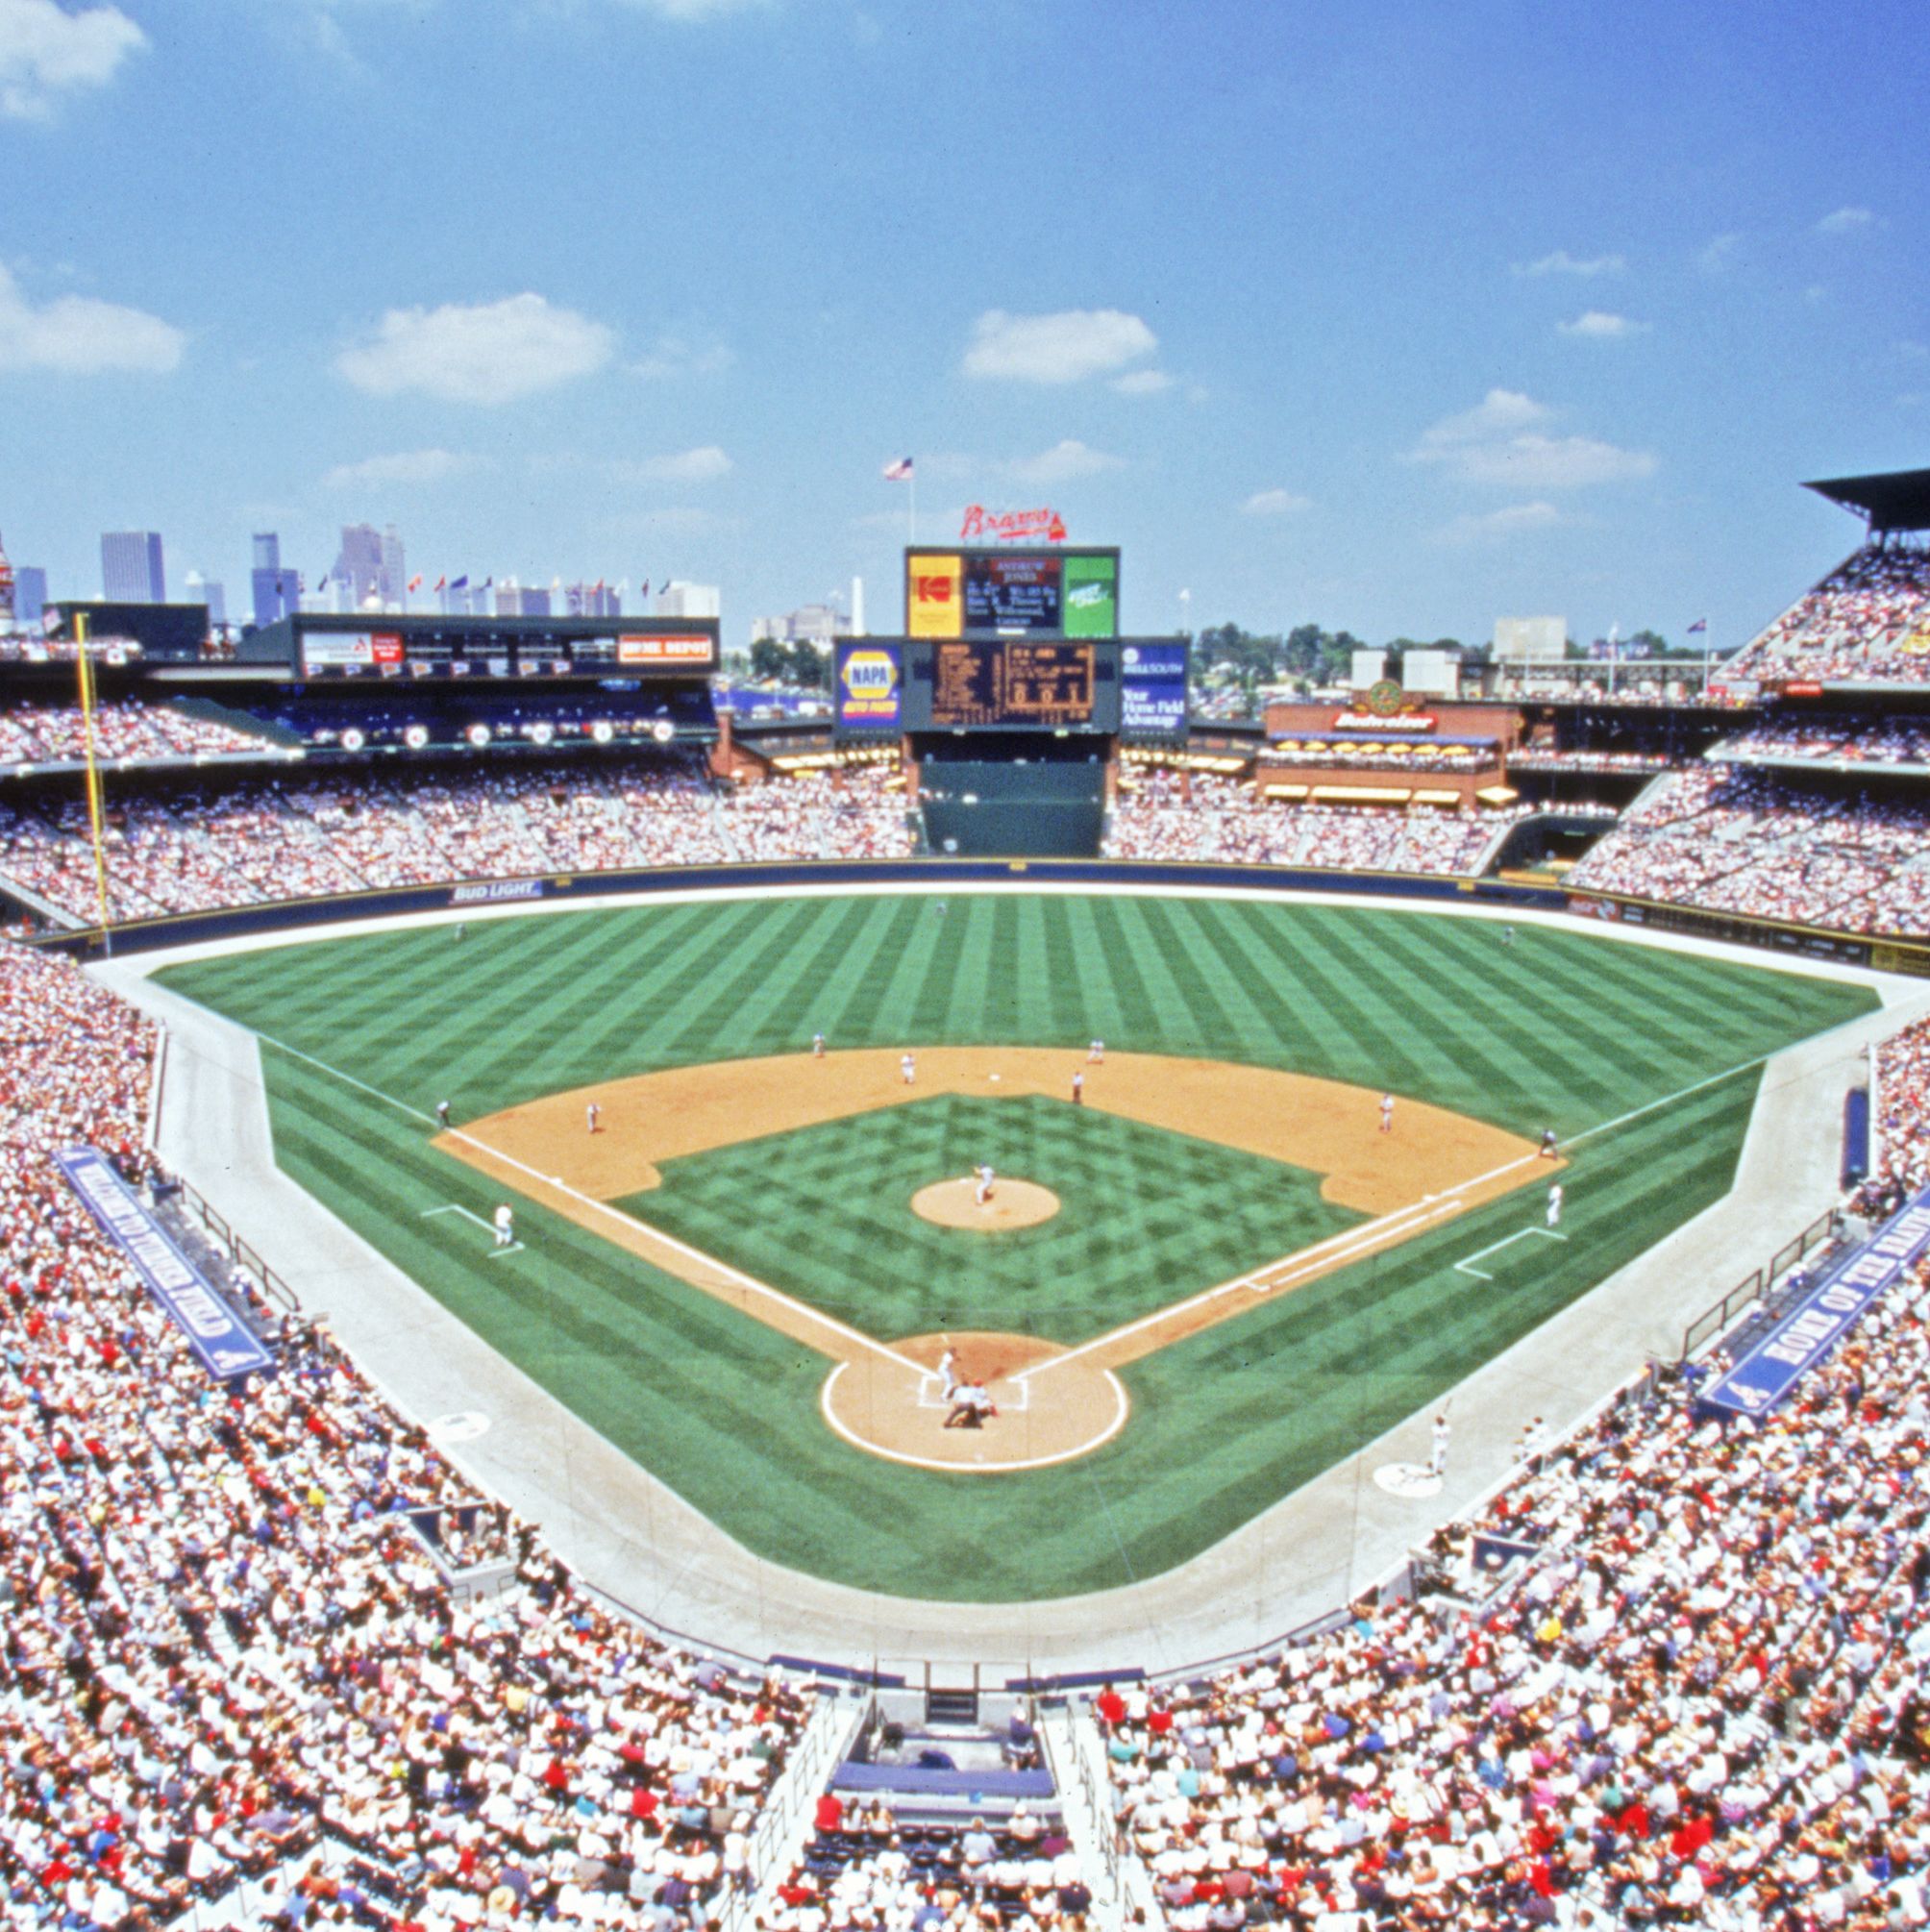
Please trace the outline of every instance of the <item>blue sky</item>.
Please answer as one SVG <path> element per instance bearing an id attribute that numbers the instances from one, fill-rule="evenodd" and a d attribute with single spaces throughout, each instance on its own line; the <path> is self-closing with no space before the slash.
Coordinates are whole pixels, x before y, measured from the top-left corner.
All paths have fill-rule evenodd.
<path id="1" fill-rule="evenodd" d="M 0 533 L 13 561 L 47 565 L 56 594 L 97 592 L 102 529 L 161 529 L 173 587 L 199 569 L 241 604 L 251 531 L 273 528 L 312 583 L 348 521 L 396 522 L 423 573 L 716 582 L 728 634 L 864 576 L 872 629 L 895 628 L 907 494 L 879 466 L 914 455 L 921 538 L 954 535 L 962 506 L 1058 508 L 1074 539 L 1121 545 L 1126 628 L 1319 622 L 1369 637 L 1487 636 L 1497 614 L 1563 613 L 1580 637 L 1650 624 L 1674 639 L 1703 614 L 1718 645 L 1739 642 L 1854 544 L 1854 521 L 1796 487 L 1801 478 L 1930 463 L 1930 254 L 1921 130 L 1930 62 L 1920 5 L 1274 4 L 1116 0 L 0 0 Z"/>

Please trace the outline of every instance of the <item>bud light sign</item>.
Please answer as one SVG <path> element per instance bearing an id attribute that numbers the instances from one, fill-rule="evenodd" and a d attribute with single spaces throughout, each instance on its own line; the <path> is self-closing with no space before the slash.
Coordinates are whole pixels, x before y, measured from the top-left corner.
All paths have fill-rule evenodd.
<path id="1" fill-rule="evenodd" d="M 836 723 L 838 730 L 898 730 L 901 721 L 903 668 L 901 652 L 897 646 L 853 640 L 838 644 L 836 657 Z"/>
<path id="2" fill-rule="evenodd" d="M 1184 642 L 1125 642 L 1121 648 L 1122 731 L 1128 735 L 1183 735 L 1187 728 L 1187 646 Z"/>

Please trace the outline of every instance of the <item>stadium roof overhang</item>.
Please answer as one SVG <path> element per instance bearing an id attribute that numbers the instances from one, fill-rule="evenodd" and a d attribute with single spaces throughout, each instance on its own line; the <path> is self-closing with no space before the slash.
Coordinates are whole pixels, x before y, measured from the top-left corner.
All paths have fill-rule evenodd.
<path id="1" fill-rule="evenodd" d="M 1865 517 L 1872 533 L 1895 531 L 1915 532 L 1930 529 L 1930 468 L 1811 482 L 1805 485 L 1844 508 L 1857 511 Z"/>

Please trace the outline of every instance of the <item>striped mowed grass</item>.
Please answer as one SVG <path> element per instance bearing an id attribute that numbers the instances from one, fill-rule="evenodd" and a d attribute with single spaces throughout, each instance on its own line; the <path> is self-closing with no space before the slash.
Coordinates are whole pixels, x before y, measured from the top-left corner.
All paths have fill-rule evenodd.
<path id="1" fill-rule="evenodd" d="M 1363 907 L 1167 898 L 953 893 L 749 900 L 625 908 L 423 928 L 226 956 L 164 970 L 165 983 L 261 1033 L 278 1160 L 285 1170 L 559 1399 L 760 1556 L 859 1587 L 963 1599 L 1020 1600 L 1126 1584 L 1182 1561 L 1445 1390 L 1728 1190 L 1765 1055 L 1869 1008 L 1868 989 L 1528 926 L 1504 949 L 1494 923 Z M 428 1146 L 433 1103 L 447 1098 L 458 1122 L 596 1079 L 807 1047 L 818 1030 L 837 1048 L 1014 1043 L 1081 1051 L 1094 1036 L 1125 1049 L 1270 1065 L 1424 1100 L 1525 1134 L 1591 1135 L 1572 1154 L 1562 1245 L 1522 1240 L 1482 1263 L 1497 1278 L 1478 1283 L 1452 1264 L 1538 1216 L 1537 1194 L 1497 1201 L 1127 1368 L 1132 1422 L 1087 1461 L 994 1480 L 885 1465 L 832 1437 L 818 1414 L 823 1359 L 534 1204 L 518 1210 L 526 1253 L 493 1264 L 474 1226 L 431 1205 L 493 1206 L 487 1180 Z M 1043 1228 L 980 1244 L 972 1294 L 1005 1296 L 1003 1325 L 1072 1341 L 1107 1327 L 1148 1277 L 1199 1262 L 1153 1304 L 1204 1284 L 1228 1224 L 1274 1223 L 1284 1253 L 1327 1230 L 1334 1213 L 1295 1172 L 1223 1149 L 1192 1168 L 1170 1148 L 1169 1203 L 1132 1244 Z M 847 1240 L 813 1263 L 794 1204 L 798 1177 L 875 1157 L 861 1139 L 919 1102 L 816 1145 L 707 1153 L 630 1207 L 699 1246 L 729 1223 L 822 1276 L 816 1296 L 857 1296 Z M 1029 1127 L 1013 1102 L 1014 1159 L 1059 1162 L 1070 1189 L 1113 1192 L 1132 1152 L 1090 1120 L 1064 1130 L 1046 1102 Z M 893 1231 L 871 1228 L 862 1243 L 907 1297 L 847 1319 L 910 1333 L 952 1304 L 931 1298 L 929 1257 L 892 1266 Z M 1054 1244 L 1043 1290 L 995 1251 L 1036 1234 Z M 987 1127 L 933 1112 L 929 1128 L 941 1155 Z"/>

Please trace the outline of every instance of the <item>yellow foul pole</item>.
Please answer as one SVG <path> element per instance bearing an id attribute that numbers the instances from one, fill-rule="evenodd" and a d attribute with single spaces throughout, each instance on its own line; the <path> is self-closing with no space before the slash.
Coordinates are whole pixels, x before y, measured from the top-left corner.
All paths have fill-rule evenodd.
<path id="1" fill-rule="evenodd" d="M 84 729 L 87 795 L 96 880 L 98 915 L 104 940 L 110 924 L 102 801 L 94 725 L 93 675 L 87 644 L 87 614 L 76 612 L 75 619 L 78 680 Z"/>

